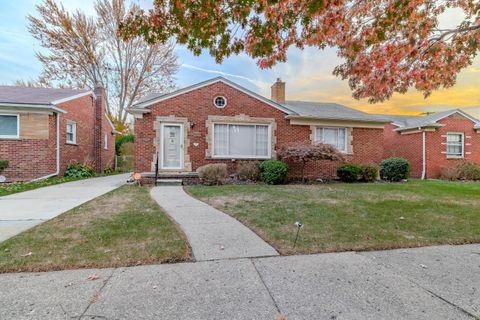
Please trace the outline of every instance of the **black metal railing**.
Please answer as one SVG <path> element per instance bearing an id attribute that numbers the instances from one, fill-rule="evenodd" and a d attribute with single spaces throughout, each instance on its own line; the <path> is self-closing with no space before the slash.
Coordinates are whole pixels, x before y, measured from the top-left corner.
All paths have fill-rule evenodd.
<path id="1" fill-rule="evenodd" d="M 155 171 L 155 180 L 154 185 L 157 186 L 158 177 L 159 169 L 159 156 L 158 151 L 156 156 Z"/>

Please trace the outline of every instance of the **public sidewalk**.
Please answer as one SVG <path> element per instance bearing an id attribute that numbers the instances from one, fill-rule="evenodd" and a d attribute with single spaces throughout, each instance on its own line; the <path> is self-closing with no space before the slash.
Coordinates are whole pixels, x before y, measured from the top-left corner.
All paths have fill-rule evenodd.
<path id="1" fill-rule="evenodd" d="M 257 319 L 276 320 L 279 313 L 285 315 L 288 320 L 311 319 L 456 319 L 478 319 L 480 315 L 480 245 L 444 246 L 361 253 L 353 252 L 280 257 L 217 260 L 191 263 L 140 266 L 127 268 L 76 270 L 42 273 L 0 274 L 0 319 L 133 319 L 196 320 L 207 319 L 226 320 Z"/>

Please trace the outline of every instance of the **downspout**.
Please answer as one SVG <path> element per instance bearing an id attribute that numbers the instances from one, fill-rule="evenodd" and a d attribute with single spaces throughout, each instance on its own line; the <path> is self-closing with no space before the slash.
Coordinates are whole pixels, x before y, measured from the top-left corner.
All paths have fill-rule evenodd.
<path id="1" fill-rule="evenodd" d="M 424 180 L 426 179 L 426 132 L 424 129 L 422 132 L 422 174 L 421 179 Z"/>
<path id="2" fill-rule="evenodd" d="M 60 172 L 60 113 L 57 112 L 56 115 L 56 169 L 55 173 L 50 174 L 42 177 L 31 180 L 32 181 L 36 181 L 46 179 L 54 176 L 58 176 Z"/>

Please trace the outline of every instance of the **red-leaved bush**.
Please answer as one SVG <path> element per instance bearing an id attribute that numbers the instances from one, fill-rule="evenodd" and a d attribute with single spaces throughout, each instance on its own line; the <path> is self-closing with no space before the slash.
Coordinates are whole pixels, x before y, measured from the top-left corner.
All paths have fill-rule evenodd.
<path id="1" fill-rule="evenodd" d="M 300 143 L 298 144 L 293 144 L 284 146 L 278 153 L 279 158 L 284 161 L 289 160 L 301 164 L 302 180 L 304 181 L 306 180 L 304 172 L 305 172 L 305 168 L 308 162 L 318 160 L 341 161 L 345 161 L 343 154 L 331 145 L 325 144 L 313 144 Z"/>

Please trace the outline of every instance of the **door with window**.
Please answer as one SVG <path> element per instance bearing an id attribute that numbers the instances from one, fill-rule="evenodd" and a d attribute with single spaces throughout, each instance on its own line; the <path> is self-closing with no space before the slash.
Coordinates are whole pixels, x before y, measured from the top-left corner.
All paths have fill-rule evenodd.
<path id="1" fill-rule="evenodd" d="M 183 124 L 176 124 L 162 123 L 161 128 L 161 168 L 164 169 L 183 169 Z"/>

